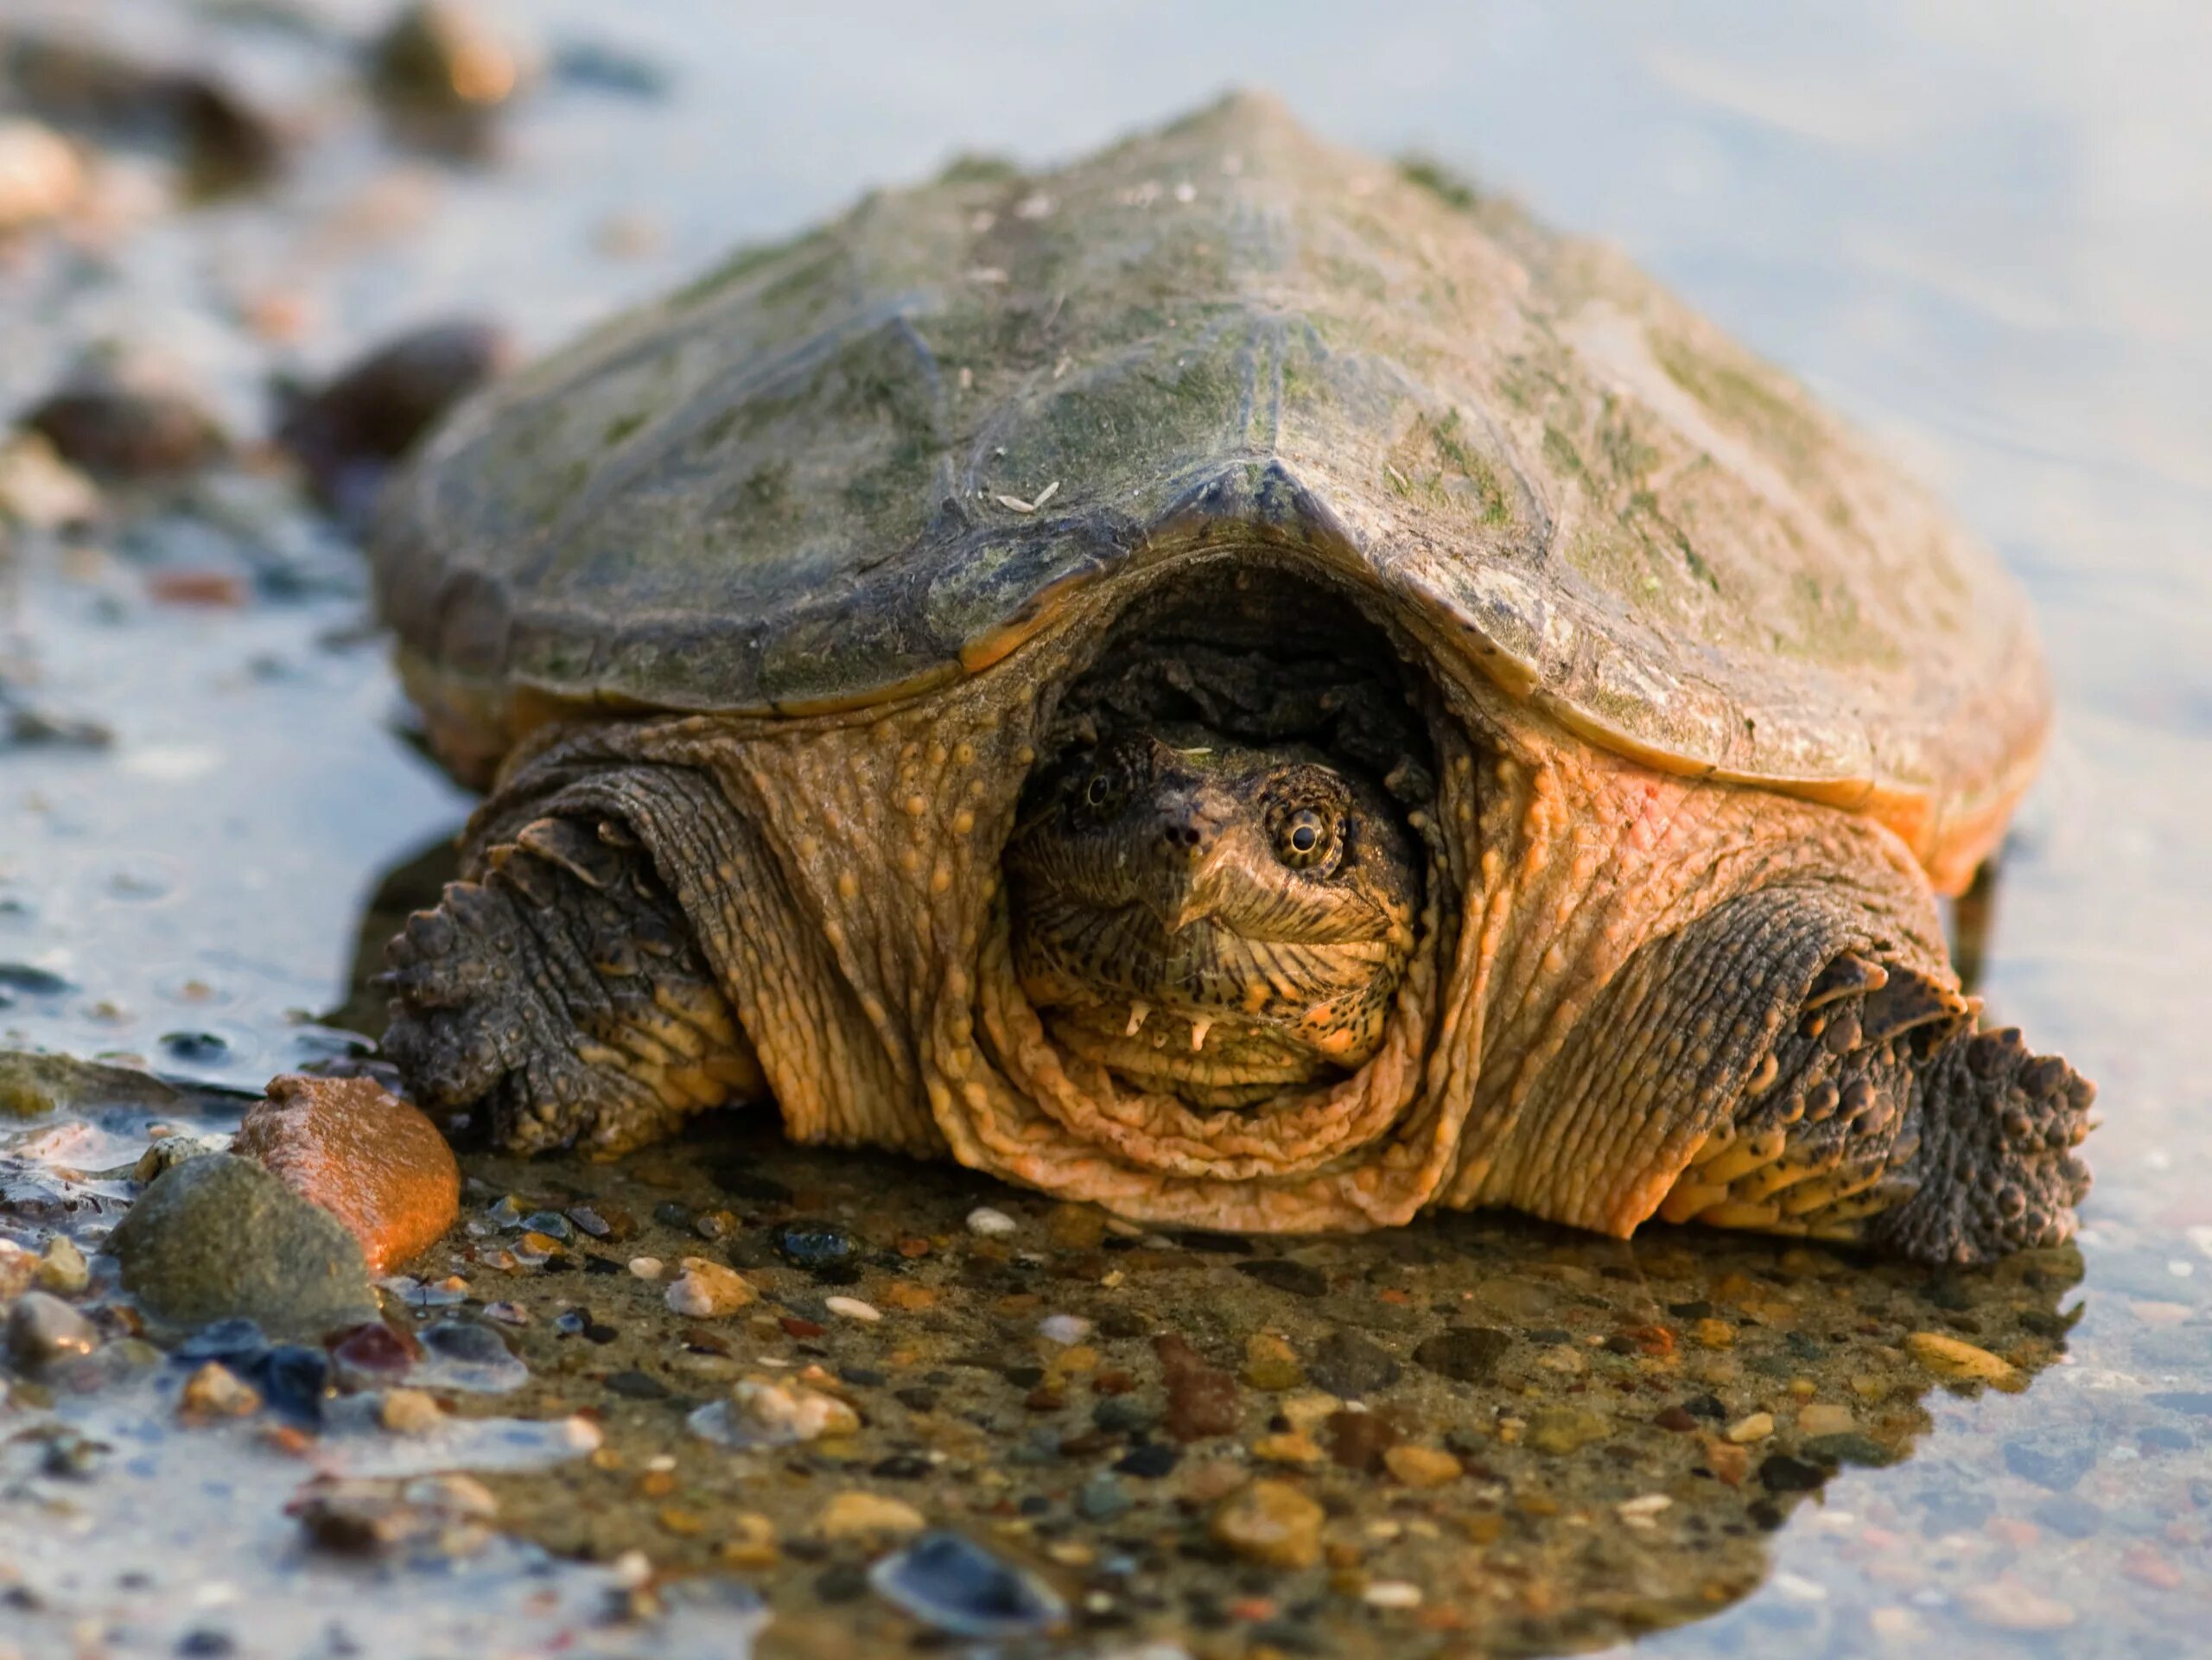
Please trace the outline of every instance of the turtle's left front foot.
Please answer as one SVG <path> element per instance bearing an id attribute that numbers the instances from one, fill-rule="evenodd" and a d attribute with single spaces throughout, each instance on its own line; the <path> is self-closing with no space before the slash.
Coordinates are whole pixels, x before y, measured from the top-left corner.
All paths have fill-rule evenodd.
<path id="1" fill-rule="evenodd" d="M 1955 991 L 1909 970 L 1889 968 L 1847 952 L 1828 966 L 1731 1123 L 1709 1135 L 1659 1208 L 1662 1218 L 1863 1243 L 1923 1261 L 1967 1264 L 2069 1238 L 2090 1173 L 2074 1150 L 2088 1133 L 2094 1088 L 2059 1058 L 2035 1056 L 2015 1029 L 1974 1032 L 1971 1006 Z"/>

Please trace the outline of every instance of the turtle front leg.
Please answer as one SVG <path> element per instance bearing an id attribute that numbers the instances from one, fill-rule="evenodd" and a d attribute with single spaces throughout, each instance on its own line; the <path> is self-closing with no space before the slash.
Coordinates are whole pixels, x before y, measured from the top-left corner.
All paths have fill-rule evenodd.
<path id="1" fill-rule="evenodd" d="M 1708 1135 L 1659 1209 L 1662 1218 L 1857 1241 L 1923 1261 L 1968 1263 L 2068 1239 L 2090 1173 L 2074 1151 L 2088 1132 L 2094 1087 L 2059 1058 L 2035 1056 L 2016 1029 L 1975 1031 L 1973 1006 L 1951 987 L 1919 972 L 1847 951 L 1826 966 L 1754 1077 L 1732 1119 Z"/>
<path id="2" fill-rule="evenodd" d="M 471 852 L 472 879 L 448 884 L 436 908 L 415 913 L 386 949 L 393 1020 L 383 1045 L 420 1101 L 448 1109 L 488 1109 L 499 1142 L 525 1152 L 576 1143 L 612 1154 L 667 1135 L 686 1116 L 728 1100 L 765 1094 L 760 1068 L 679 906 L 639 841 L 617 817 L 553 812 Z"/>

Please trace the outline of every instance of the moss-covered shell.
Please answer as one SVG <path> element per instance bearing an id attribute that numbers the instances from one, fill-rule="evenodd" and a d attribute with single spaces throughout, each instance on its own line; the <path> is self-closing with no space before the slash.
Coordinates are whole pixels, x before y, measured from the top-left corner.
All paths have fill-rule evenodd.
<path id="1" fill-rule="evenodd" d="M 2042 666 L 2024 601 L 1994 560 L 1789 378 L 1738 347 L 1610 251 L 1543 231 L 1508 204 L 1319 142 L 1268 99 L 1242 95 L 1052 174 L 960 165 L 924 188 L 869 196 L 833 225 L 741 256 L 677 295 L 620 318 L 461 410 L 393 488 L 374 546 L 381 602 L 416 663 L 489 695 L 791 712 L 869 703 L 995 663 L 1066 595 L 1225 519 L 1272 519 L 1349 550 L 1386 593 L 1444 621 L 1491 676 L 1590 739 L 1675 770 L 1716 773 L 1880 812 L 1948 882 L 1985 847 L 2028 773 L 2047 718 Z"/>

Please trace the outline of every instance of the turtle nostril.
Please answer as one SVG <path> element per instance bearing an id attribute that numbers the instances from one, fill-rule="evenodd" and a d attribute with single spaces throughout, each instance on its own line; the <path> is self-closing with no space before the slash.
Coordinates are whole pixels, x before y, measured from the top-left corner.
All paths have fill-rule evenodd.
<path id="1" fill-rule="evenodd" d="M 1201 844 L 1203 835 L 1199 829 L 1192 824 L 1169 825 L 1166 830 L 1166 837 L 1171 845 L 1194 850 Z"/>

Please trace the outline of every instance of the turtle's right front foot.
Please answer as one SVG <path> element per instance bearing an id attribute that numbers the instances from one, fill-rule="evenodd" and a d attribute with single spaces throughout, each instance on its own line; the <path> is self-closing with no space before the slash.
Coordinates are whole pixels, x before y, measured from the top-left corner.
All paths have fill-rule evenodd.
<path id="1" fill-rule="evenodd" d="M 448 884 L 437 908 L 416 913 L 386 948 L 392 1020 L 383 1046 L 419 1102 L 450 1109 L 489 1110 L 496 1140 L 521 1152 L 578 1143 L 612 1154 L 664 1136 L 692 1112 L 764 1091 L 760 1067 L 676 904 L 630 833 L 619 822 L 556 816 L 539 818 L 482 856 L 477 879 Z"/>

